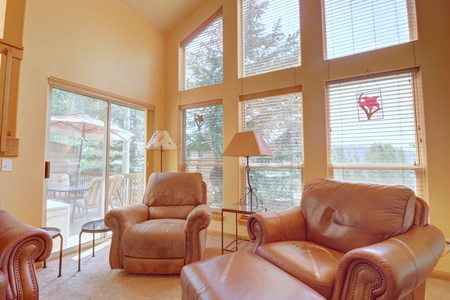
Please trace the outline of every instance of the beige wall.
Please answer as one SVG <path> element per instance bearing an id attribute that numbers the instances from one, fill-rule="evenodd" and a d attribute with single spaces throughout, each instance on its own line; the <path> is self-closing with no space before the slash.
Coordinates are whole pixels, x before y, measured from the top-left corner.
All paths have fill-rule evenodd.
<path id="1" fill-rule="evenodd" d="M 238 80 L 237 73 L 238 61 L 237 38 L 237 6 L 235 1 L 210 1 L 206 0 L 191 14 L 173 30 L 167 36 L 166 114 L 168 130 L 174 135 L 178 132 L 177 118 L 179 105 L 214 99 L 223 99 L 224 113 L 224 145 L 226 146 L 238 128 L 237 108 L 238 95 L 302 84 L 303 92 L 305 181 L 315 177 L 327 177 L 325 93 L 324 88 L 326 80 L 363 74 L 368 70 L 373 73 L 416 66 L 421 68 L 424 100 L 427 160 L 428 197 L 431 213 L 431 222 L 439 227 L 450 238 L 450 203 L 449 199 L 450 189 L 449 179 L 450 157 L 447 152 L 450 147 L 450 97 L 446 88 L 450 83 L 450 41 L 449 37 L 450 23 L 450 0 L 417 0 L 417 12 L 419 28 L 419 41 L 330 61 L 323 60 L 322 39 L 321 8 L 320 1 L 300 0 L 301 20 L 302 62 L 301 67 Z M 216 85 L 182 92 L 178 92 L 178 43 L 223 4 L 224 20 L 224 83 Z M 230 203 L 238 200 L 238 173 L 237 158 L 224 158 L 224 202 Z M 435 270 L 450 279 L 450 257 L 443 257 Z M 178 161 L 176 153 L 171 153 L 171 169 L 176 170 Z M 213 228 L 219 228 L 216 223 Z"/>
<path id="2" fill-rule="evenodd" d="M 44 194 L 44 169 L 48 91 L 48 77 L 51 76 L 146 103 L 155 105 L 157 114 L 162 117 L 156 116 L 156 126 L 161 126 L 163 112 L 165 61 L 165 36 L 116 0 L 82 0 L 72 1 L 50 0 L 28 0 L 26 7 L 24 36 L 23 41 L 24 48 L 19 91 L 18 128 L 17 135 L 20 139 L 19 158 L 13 158 L 13 172 L 0 172 L 0 193 L 1 209 L 7 210 L 17 217 L 35 226 L 41 226 L 45 217 L 43 204 Z"/>

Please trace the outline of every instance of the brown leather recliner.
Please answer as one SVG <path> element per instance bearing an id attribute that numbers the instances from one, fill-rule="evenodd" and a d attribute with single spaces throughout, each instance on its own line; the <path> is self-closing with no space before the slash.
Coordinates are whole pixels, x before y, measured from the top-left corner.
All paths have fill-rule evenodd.
<path id="1" fill-rule="evenodd" d="M 251 238 L 255 240 L 254 252 L 315 290 L 327 299 L 424 299 L 425 289 L 425 281 L 439 260 L 445 246 L 445 237 L 439 229 L 428 223 L 428 205 L 410 189 L 402 186 L 394 186 L 345 182 L 328 179 L 313 179 L 305 185 L 300 206 L 286 211 L 250 215 L 248 222 L 248 231 Z"/>
<path id="2" fill-rule="evenodd" d="M 105 216 L 105 224 L 111 228 L 113 233 L 110 251 L 110 266 L 114 269 L 123 269 L 130 273 L 155 274 L 179 274 L 183 266 L 202 259 L 205 248 L 207 234 L 206 230 L 211 221 L 211 210 L 207 204 L 206 184 L 203 182 L 201 173 L 169 173 L 154 173 L 150 175 L 142 204 L 138 204 L 126 207 L 115 208 L 107 212 Z"/>
<path id="3" fill-rule="evenodd" d="M 33 227 L 22 222 L 13 217 L 10 213 L 0 210 L 0 299 L 39 299 L 39 290 L 35 270 L 35 262 L 42 262 L 50 256 L 52 250 L 53 242 L 51 237 L 46 231 Z"/>

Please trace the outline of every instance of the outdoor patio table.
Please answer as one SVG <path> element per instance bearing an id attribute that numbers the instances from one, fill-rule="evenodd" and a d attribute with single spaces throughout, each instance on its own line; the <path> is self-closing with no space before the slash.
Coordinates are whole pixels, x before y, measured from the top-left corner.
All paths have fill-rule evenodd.
<path id="1" fill-rule="evenodd" d="M 54 193 L 55 197 L 54 199 L 58 201 L 63 201 L 69 203 L 71 207 L 70 217 L 70 221 L 73 222 L 75 210 L 75 201 L 78 199 L 83 199 L 84 196 L 83 193 L 89 190 L 89 185 L 75 185 L 73 186 L 50 187 L 48 187 L 48 191 Z"/>

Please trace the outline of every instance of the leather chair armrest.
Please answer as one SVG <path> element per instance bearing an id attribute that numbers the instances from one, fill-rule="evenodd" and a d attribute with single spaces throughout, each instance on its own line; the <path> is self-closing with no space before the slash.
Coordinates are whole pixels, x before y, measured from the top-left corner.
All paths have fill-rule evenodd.
<path id="1" fill-rule="evenodd" d="M 257 248 L 261 245 L 272 242 L 292 240 L 305 240 L 306 236 L 306 223 L 299 206 L 284 211 L 276 212 L 257 213 L 250 215 L 247 224 L 247 229 L 250 239 L 255 241 L 252 251 L 255 252 Z"/>
<path id="2" fill-rule="evenodd" d="M 21 298 L 28 299 L 38 299 L 39 293 L 35 269 L 35 262 L 39 262 L 43 261 L 49 257 L 51 253 L 53 244 L 52 238 L 46 231 L 29 225 L 20 221 L 5 211 L 0 211 L 0 271 L 4 274 L 8 281 L 6 293 L 8 299 L 17 299 Z"/>
<path id="3" fill-rule="evenodd" d="M 425 281 L 428 274 L 430 274 L 439 260 L 445 246 L 445 238 L 441 231 L 432 225 L 422 226 L 413 225 L 410 230 L 403 234 L 395 236 L 380 243 L 352 250 L 345 254 L 340 263 L 337 272 L 332 299 L 402 299 Z"/>
<path id="4" fill-rule="evenodd" d="M 195 207 L 189 214 L 186 220 L 185 226 L 186 238 L 186 251 L 185 264 L 201 260 L 203 256 L 205 245 L 206 237 L 206 230 L 209 225 L 211 221 L 211 217 L 212 213 L 211 209 L 208 205 L 204 204 Z M 205 238 L 202 238 L 203 235 Z"/>
<path id="5" fill-rule="evenodd" d="M 106 225 L 112 229 L 112 235 L 109 260 L 110 260 L 110 265 L 112 269 L 123 268 L 123 258 L 122 239 L 123 233 L 128 226 L 139 223 L 143 222 L 149 219 L 149 209 L 147 205 L 143 204 L 135 204 L 135 205 L 120 207 L 109 210 L 106 214 L 104 218 L 105 225 Z"/>

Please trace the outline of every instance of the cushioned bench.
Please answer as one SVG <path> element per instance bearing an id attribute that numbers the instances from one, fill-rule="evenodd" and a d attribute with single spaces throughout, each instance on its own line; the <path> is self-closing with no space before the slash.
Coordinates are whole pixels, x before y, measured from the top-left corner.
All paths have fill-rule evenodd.
<path id="1" fill-rule="evenodd" d="M 182 299 L 211 299 L 218 300 L 222 299 L 226 300 L 233 299 L 256 299 L 260 300 L 265 299 L 271 300 L 275 299 L 279 300 L 286 299 L 306 299 L 310 300 L 321 299 L 325 299 L 319 294 L 300 281 L 275 266 L 259 256 L 247 251 L 240 251 L 234 253 L 220 256 L 190 264 L 183 267 L 181 275 Z"/>

